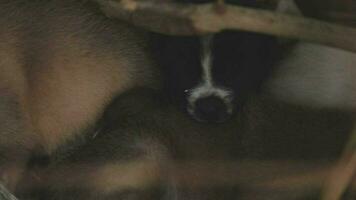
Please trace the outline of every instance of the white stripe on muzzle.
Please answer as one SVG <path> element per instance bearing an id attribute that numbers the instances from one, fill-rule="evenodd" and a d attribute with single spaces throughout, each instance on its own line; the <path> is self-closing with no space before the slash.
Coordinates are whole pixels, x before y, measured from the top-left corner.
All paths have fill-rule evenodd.
<path id="1" fill-rule="evenodd" d="M 215 84 L 213 80 L 212 74 L 212 65 L 213 57 L 211 49 L 212 45 L 212 42 L 214 35 L 208 35 L 201 38 L 202 45 L 202 49 L 201 64 L 203 69 L 202 74 L 201 82 L 197 86 L 190 90 L 187 90 L 188 94 L 188 113 L 193 114 L 195 107 L 195 103 L 198 99 L 210 96 L 214 96 L 220 98 L 224 102 L 227 107 L 227 112 L 231 114 L 233 110 L 232 100 L 233 98 L 232 94 L 233 94 L 231 90 L 226 88 L 220 87 Z"/>

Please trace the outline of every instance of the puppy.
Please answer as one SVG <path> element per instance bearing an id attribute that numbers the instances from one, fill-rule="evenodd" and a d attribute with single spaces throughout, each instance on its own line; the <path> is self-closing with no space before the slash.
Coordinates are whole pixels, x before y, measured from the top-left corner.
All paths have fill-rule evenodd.
<path id="1" fill-rule="evenodd" d="M 202 122 L 221 122 L 225 121 L 238 111 L 240 111 L 243 104 L 249 96 L 259 91 L 262 84 L 268 77 L 276 61 L 278 53 L 278 47 L 276 38 L 271 36 L 251 32 L 232 30 L 226 30 L 221 32 L 202 36 L 174 36 L 154 35 L 153 44 L 153 52 L 157 61 L 163 69 L 165 87 L 171 97 L 172 101 L 178 105 L 195 119 Z M 238 0 L 236 1 L 226 1 L 227 5 L 229 3 L 252 8 L 257 8 L 262 9 L 271 6 L 266 6 L 264 2 L 256 0 Z M 186 4 L 191 3 L 195 4 L 208 3 L 213 3 L 213 0 L 173 0 L 179 3 Z"/>
<path id="2" fill-rule="evenodd" d="M 108 108 L 104 114 L 97 133 L 85 144 L 65 154 L 57 154 L 48 167 L 37 169 L 39 175 L 35 175 L 47 187 L 34 190 L 21 197 L 26 199 L 40 196 L 44 199 L 147 199 L 186 199 L 195 198 L 200 199 L 203 194 L 208 199 L 212 198 L 208 189 L 203 188 L 204 192 L 180 185 L 170 174 L 170 169 L 184 162 L 211 160 L 230 160 L 235 157 L 234 152 L 238 152 L 240 135 L 236 134 L 238 127 L 234 127 L 233 123 L 229 123 L 211 126 L 197 123 L 189 118 L 174 106 L 170 105 L 163 95 L 151 90 L 143 89 L 136 89 L 128 92 L 116 99 Z M 37 184 L 26 182 L 23 188 Z M 224 188 L 214 196 L 223 195 Z M 222 196 L 218 199 L 229 199 Z"/>
<path id="3" fill-rule="evenodd" d="M 90 1 L 74 0 L 33 1 L 19 0 L 0 0 L 0 7 L 0 151 L 0 177 L 9 187 L 14 188 L 17 179 L 21 175 L 29 157 L 33 154 L 51 154 L 70 141 L 77 137 L 82 137 L 84 130 L 89 129 L 113 97 L 136 86 L 153 86 L 156 79 L 151 60 L 147 57 L 145 35 L 122 22 L 109 20 L 100 13 Z"/>
<path id="4" fill-rule="evenodd" d="M 303 162 L 311 160 L 315 162 L 336 159 L 352 126 L 352 115 L 347 113 L 313 110 L 274 102 L 261 96 L 255 97 L 246 104 L 247 111 L 226 123 L 218 124 L 202 124 L 188 118 L 159 93 L 145 89 L 136 89 L 123 94 L 112 103 L 105 112 L 97 130 L 89 141 L 65 154 L 57 154 L 48 167 L 38 168 L 21 184 L 24 192 L 18 194 L 25 199 L 52 199 L 56 200 L 73 199 L 145 199 L 181 200 L 246 199 L 266 199 L 265 190 L 259 190 L 238 181 L 238 179 L 254 181 L 249 177 L 258 165 L 251 165 L 247 168 L 240 168 L 241 160 L 262 159 L 293 160 Z M 271 199 L 295 199 L 292 193 L 271 193 Z M 240 169 L 250 169 L 250 174 L 238 173 Z M 259 169 L 255 174 L 258 181 L 263 174 Z"/>

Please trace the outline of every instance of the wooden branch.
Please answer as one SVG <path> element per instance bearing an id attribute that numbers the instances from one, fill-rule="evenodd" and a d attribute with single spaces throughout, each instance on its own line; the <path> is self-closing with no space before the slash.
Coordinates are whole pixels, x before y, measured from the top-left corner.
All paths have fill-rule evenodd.
<path id="1" fill-rule="evenodd" d="M 13 195 L 0 183 L 0 200 L 17 200 L 17 198 Z"/>
<path id="2" fill-rule="evenodd" d="M 194 5 L 182 5 L 164 1 L 152 0 L 121 0 L 117 1 L 109 0 L 92 0 L 99 4 L 105 14 L 109 17 L 116 18 L 127 21 L 135 25 L 155 32 L 173 35 L 186 35 L 203 34 L 217 32 L 228 29 L 250 31 L 283 37 L 313 42 L 356 52 L 356 29 L 350 27 L 334 24 L 312 19 L 282 14 L 269 11 L 259 10 L 229 5 L 225 5 L 223 11 L 214 4 Z"/>

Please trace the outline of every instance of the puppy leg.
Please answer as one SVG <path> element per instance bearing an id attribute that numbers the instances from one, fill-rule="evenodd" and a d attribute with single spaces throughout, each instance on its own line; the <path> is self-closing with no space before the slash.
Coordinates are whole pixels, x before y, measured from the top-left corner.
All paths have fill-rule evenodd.
<path id="1" fill-rule="evenodd" d="M 10 93 L 0 90 L 0 179 L 5 185 L 9 190 L 14 191 L 16 183 L 20 178 L 25 168 L 26 163 L 30 153 L 34 146 L 35 142 L 35 138 L 30 136 L 30 134 L 25 131 L 24 114 L 22 116 L 19 102 L 15 95 L 10 95 Z"/>

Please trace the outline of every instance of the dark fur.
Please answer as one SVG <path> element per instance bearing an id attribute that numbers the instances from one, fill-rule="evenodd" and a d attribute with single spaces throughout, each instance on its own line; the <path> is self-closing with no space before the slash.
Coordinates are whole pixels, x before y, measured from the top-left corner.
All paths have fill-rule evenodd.
<path id="1" fill-rule="evenodd" d="M 262 84 L 269 76 L 273 66 L 276 62 L 278 50 L 275 37 L 250 32 L 226 30 L 214 35 L 212 42 L 212 77 L 217 86 L 229 89 L 233 92 L 233 103 L 236 110 L 240 110 L 241 106 L 250 95 L 259 91 Z M 154 34 L 153 39 L 153 51 L 155 58 L 162 69 L 164 75 L 165 87 L 173 102 L 181 106 L 183 110 L 187 110 L 188 105 L 187 98 L 188 95 L 187 90 L 191 90 L 201 82 L 202 71 L 201 60 L 202 49 L 201 40 L 202 36 L 167 36 Z M 226 1 L 229 3 L 256 8 L 266 8 L 265 4 L 255 0 L 237 0 L 235 1 Z M 214 2 L 210 0 L 175 0 L 180 3 L 201 3 Z"/>

